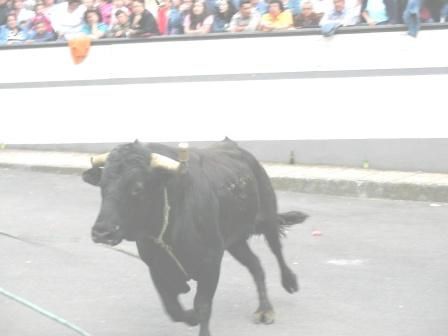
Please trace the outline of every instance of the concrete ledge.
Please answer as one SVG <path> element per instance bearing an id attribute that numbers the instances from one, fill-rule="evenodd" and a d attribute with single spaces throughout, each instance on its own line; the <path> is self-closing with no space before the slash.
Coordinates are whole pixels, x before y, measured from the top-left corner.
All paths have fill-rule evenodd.
<path id="1" fill-rule="evenodd" d="M 383 198 L 390 199 L 448 203 L 448 174 L 439 174 L 420 172 L 380 171 L 382 170 L 348 168 L 344 167 L 291 165 L 263 163 L 265 168 L 273 183 L 274 189 L 306 193 L 345 196 L 365 198 Z M 65 174 L 80 174 L 90 167 L 90 153 L 20 150 L 0 150 L 0 166 L 4 169 L 17 169 Z"/>
<path id="2" fill-rule="evenodd" d="M 382 198 L 398 200 L 427 201 L 425 202 L 448 202 L 448 186 L 434 185 L 424 185 L 405 183 L 376 182 L 368 181 L 327 180 L 323 179 L 289 178 L 271 178 L 275 189 L 284 190 L 303 193 L 320 194 L 365 198 Z"/>

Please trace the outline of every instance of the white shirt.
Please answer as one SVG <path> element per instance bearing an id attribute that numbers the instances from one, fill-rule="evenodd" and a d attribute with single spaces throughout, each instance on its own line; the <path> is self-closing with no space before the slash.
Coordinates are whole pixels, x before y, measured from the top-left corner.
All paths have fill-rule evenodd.
<path id="1" fill-rule="evenodd" d="M 63 35 L 80 33 L 82 29 L 83 23 L 83 18 L 86 8 L 83 4 L 79 5 L 74 12 L 68 12 L 68 2 L 64 2 L 56 5 L 51 16 L 52 24 L 55 31 Z"/>

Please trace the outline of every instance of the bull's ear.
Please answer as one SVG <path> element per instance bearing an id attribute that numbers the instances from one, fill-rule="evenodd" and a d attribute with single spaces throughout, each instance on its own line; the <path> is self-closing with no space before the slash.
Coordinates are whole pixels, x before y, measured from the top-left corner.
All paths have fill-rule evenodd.
<path id="1" fill-rule="evenodd" d="M 98 167 L 94 167 L 90 169 L 84 172 L 83 171 L 82 177 L 83 181 L 87 183 L 95 186 L 99 186 L 102 174 L 102 168 Z"/>

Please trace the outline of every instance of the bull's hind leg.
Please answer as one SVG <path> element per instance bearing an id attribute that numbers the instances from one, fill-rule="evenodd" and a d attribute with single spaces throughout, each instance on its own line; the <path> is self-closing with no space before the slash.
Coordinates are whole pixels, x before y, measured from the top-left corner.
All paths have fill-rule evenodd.
<path id="1" fill-rule="evenodd" d="M 278 262 L 280 269 L 281 273 L 282 285 L 288 293 L 293 293 L 298 291 L 299 287 L 297 277 L 292 270 L 288 267 L 286 263 L 283 255 L 282 248 L 279 231 L 277 222 L 272 225 L 264 233 L 264 234 L 268 242 L 269 247 L 275 256 Z"/>
<path id="2" fill-rule="evenodd" d="M 258 257 L 253 252 L 246 241 L 241 241 L 228 248 L 229 253 L 242 264 L 247 267 L 253 277 L 256 284 L 259 300 L 259 306 L 254 315 L 254 321 L 257 323 L 261 323 L 270 324 L 274 322 L 275 314 L 272 306 L 269 300 L 265 282 L 265 274 Z"/>

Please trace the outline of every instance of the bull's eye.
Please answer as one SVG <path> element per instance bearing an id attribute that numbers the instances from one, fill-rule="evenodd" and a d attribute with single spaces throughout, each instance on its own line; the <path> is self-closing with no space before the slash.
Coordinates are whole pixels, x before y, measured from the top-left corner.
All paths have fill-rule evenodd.
<path id="1" fill-rule="evenodd" d="M 142 192 L 144 188 L 144 186 L 143 182 L 140 182 L 140 181 L 136 183 L 132 189 L 131 194 L 131 195 L 135 197 L 140 195 Z"/>

